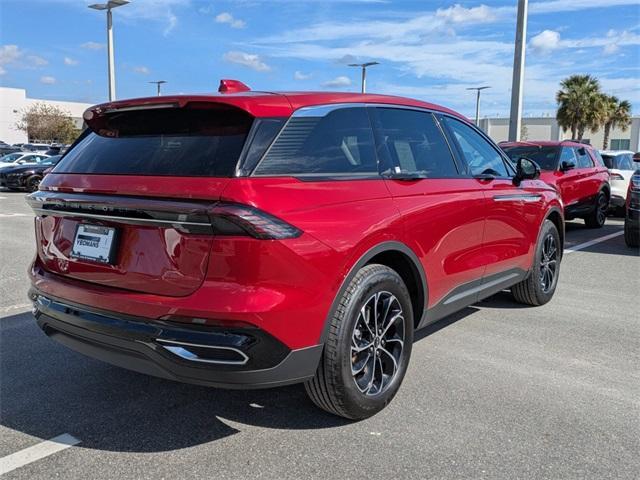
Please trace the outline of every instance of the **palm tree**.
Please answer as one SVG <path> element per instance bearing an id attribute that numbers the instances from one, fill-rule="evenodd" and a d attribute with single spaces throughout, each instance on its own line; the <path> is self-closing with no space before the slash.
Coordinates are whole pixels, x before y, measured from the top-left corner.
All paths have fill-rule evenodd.
<path id="1" fill-rule="evenodd" d="M 631 123 L 631 103 L 625 100 L 621 101 L 616 97 L 604 94 L 603 97 L 602 123 L 604 127 L 603 149 L 606 150 L 608 147 L 610 134 L 611 130 L 617 127 L 620 127 L 622 131 L 626 131 Z"/>
<path id="2" fill-rule="evenodd" d="M 556 95 L 558 106 L 556 117 L 559 125 L 564 130 L 571 130 L 572 138 L 582 140 L 586 128 L 595 131 L 599 128 L 602 114 L 602 105 L 603 101 L 598 80 L 590 75 L 572 75 L 561 82 L 561 88 Z"/>

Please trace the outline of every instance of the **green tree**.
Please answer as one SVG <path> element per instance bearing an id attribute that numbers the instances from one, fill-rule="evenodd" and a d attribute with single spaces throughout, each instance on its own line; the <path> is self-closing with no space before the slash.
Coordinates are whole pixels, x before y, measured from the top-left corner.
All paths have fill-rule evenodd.
<path id="1" fill-rule="evenodd" d="M 626 131 L 631 123 L 631 103 L 625 100 L 621 101 L 616 97 L 604 94 L 602 101 L 603 105 L 601 122 L 604 128 L 603 149 L 607 150 L 609 143 L 610 131 L 618 126 L 622 131 Z"/>
<path id="2" fill-rule="evenodd" d="M 29 140 L 34 140 L 47 142 L 72 143 L 80 132 L 75 126 L 71 117 L 70 113 L 63 110 L 56 106 L 42 102 L 38 102 L 33 104 L 22 112 L 22 116 L 16 124 L 16 128 L 27 133 Z"/>
<path id="3" fill-rule="evenodd" d="M 573 75 L 562 81 L 560 90 L 556 93 L 556 99 L 558 106 L 556 117 L 559 125 L 564 130 L 571 130 L 572 138 L 582 140 L 584 132 L 588 129 L 594 132 L 599 128 L 602 116 L 603 102 L 599 81 L 590 75 Z"/>

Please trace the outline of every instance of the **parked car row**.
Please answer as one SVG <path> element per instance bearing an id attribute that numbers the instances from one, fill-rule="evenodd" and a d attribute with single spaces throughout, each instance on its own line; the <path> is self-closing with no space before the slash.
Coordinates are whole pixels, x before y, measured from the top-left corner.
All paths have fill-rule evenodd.
<path id="1" fill-rule="evenodd" d="M 19 143 L 10 145 L 3 141 L 0 141 L 0 156 L 10 153 L 21 152 L 32 152 L 43 153 L 50 155 L 64 154 L 70 145 L 55 143 L 51 144 L 37 143 Z"/>
<path id="2" fill-rule="evenodd" d="M 5 187 L 11 190 L 25 190 L 29 192 L 36 191 L 43 177 L 52 167 L 56 165 L 62 156 L 57 155 L 49 157 L 45 156 L 38 162 L 27 162 L 20 164 L 10 164 L 10 166 L 4 168 L 0 168 L 0 187 Z"/>

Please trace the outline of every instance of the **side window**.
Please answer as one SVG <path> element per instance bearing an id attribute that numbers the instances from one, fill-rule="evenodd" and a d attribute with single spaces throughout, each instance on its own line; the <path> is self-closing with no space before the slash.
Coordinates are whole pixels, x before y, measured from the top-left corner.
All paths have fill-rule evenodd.
<path id="1" fill-rule="evenodd" d="M 564 147 L 561 149 L 560 164 L 562 167 L 562 162 L 566 162 L 571 163 L 577 166 L 577 160 L 573 148 Z"/>
<path id="2" fill-rule="evenodd" d="M 575 152 L 577 159 L 577 168 L 591 168 L 594 166 L 590 156 L 585 148 L 575 148 Z"/>
<path id="3" fill-rule="evenodd" d="M 471 127 L 460 121 L 448 117 L 444 117 L 445 122 L 449 128 L 459 147 L 473 175 L 489 174 L 500 177 L 507 177 L 509 174 L 502 157 L 496 149 L 482 136 Z"/>
<path id="4" fill-rule="evenodd" d="M 253 174 L 262 176 L 275 175 L 378 175 L 378 168 L 372 131 L 368 114 L 365 108 L 360 107 L 334 109 L 328 113 L 321 108 L 317 109 L 318 116 L 313 116 L 314 110 L 310 110 L 303 115 L 292 117 L 255 170 Z"/>
<path id="5" fill-rule="evenodd" d="M 379 107 L 375 109 L 377 116 L 380 138 L 384 143 L 394 165 L 400 167 L 403 172 L 419 173 L 428 178 L 437 178 L 458 176 L 458 172 L 449 148 L 441 131 L 431 113 L 405 109 L 383 108 Z"/>

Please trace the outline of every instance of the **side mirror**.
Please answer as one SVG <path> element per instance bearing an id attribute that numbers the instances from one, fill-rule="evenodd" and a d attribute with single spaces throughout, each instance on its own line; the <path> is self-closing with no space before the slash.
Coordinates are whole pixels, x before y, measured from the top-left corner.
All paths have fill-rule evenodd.
<path id="1" fill-rule="evenodd" d="M 523 157 L 518 159 L 516 166 L 516 174 L 513 179 L 513 183 L 517 186 L 524 180 L 531 180 L 539 178 L 540 174 L 540 168 L 537 163 L 530 159 Z"/>
<path id="2" fill-rule="evenodd" d="M 568 161 L 564 160 L 566 161 L 562 161 L 561 166 L 561 170 L 564 172 L 575 168 L 576 167 L 576 163 L 573 161 Z"/>
<path id="3" fill-rule="evenodd" d="M 21 165 L 26 163 L 26 161 L 24 160 L 19 160 L 18 159 L 17 164 Z"/>

